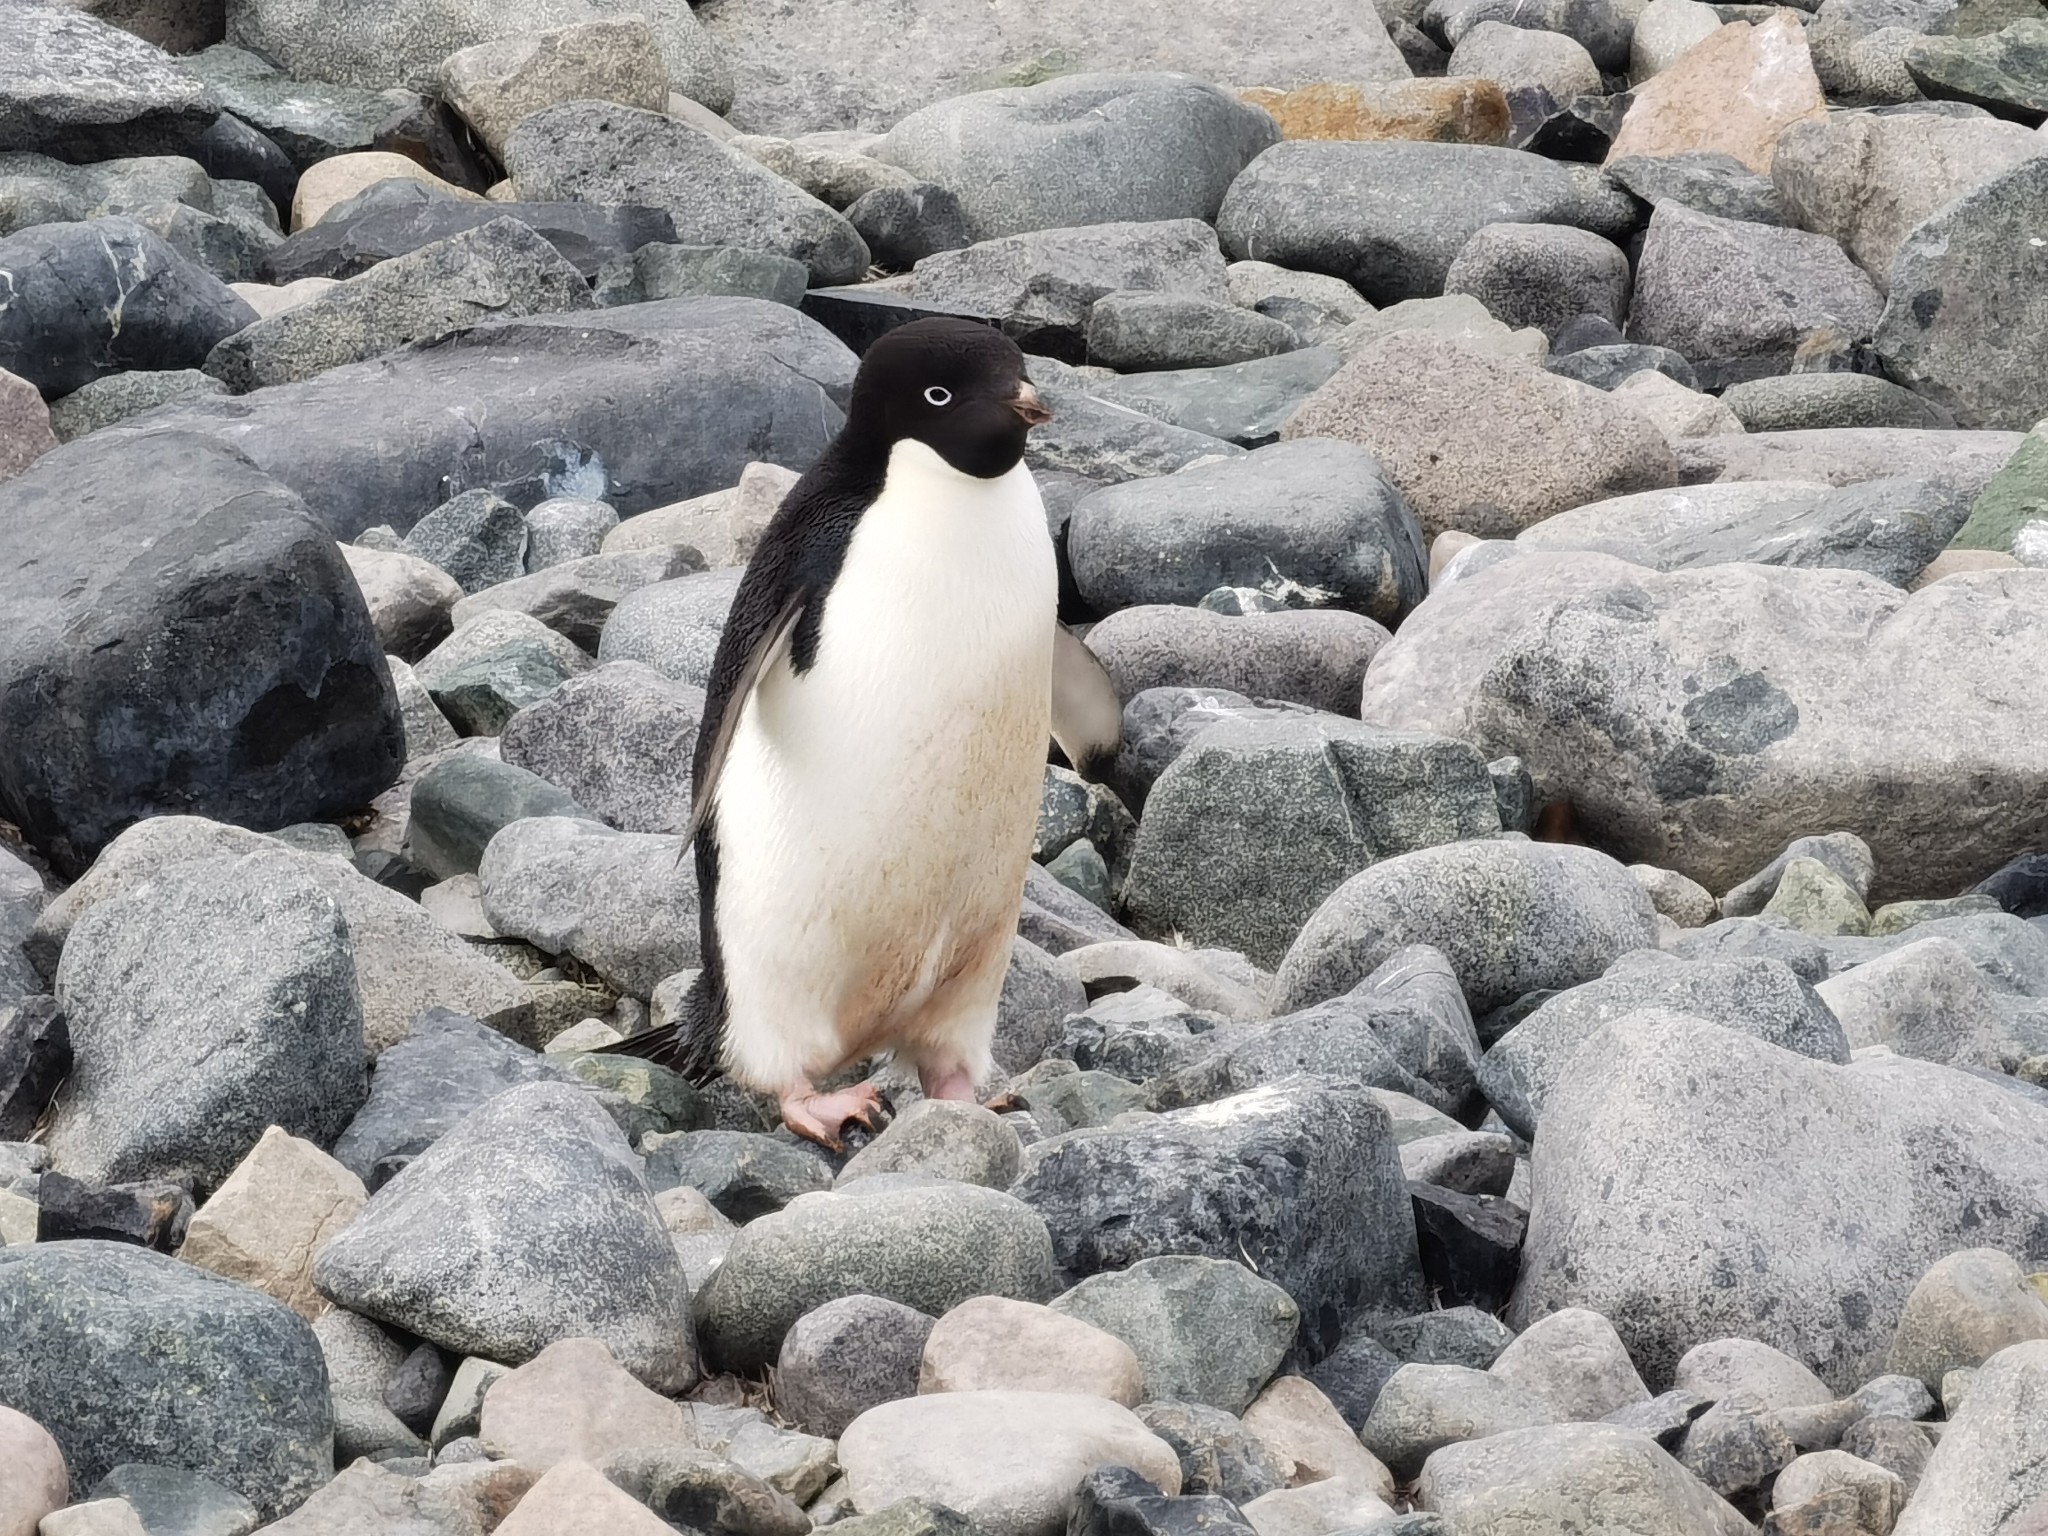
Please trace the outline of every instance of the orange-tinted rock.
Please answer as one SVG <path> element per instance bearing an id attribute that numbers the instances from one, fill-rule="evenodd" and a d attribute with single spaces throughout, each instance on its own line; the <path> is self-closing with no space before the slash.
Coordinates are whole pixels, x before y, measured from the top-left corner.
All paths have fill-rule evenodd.
<path id="1" fill-rule="evenodd" d="M 50 422 L 49 412 L 36 385 L 0 368 L 0 479 L 6 479 L 26 468 L 35 458 L 57 446 Z"/>
<path id="2" fill-rule="evenodd" d="M 1287 139 L 1358 140 L 1398 139 L 1505 146 L 1510 126 L 1509 108 L 1500 86 L 1489 79 L 1422 79 L 1376 83 L 1317 83 L 1285 91 L 1262 87 L 1241 92 L 1241 98 L 1270 112 Z"/>
<path id="3" fill-rule="evenodd" d="M 1824 115 L 1826 104 L 1800 24 L 1785 12 L 1759 24 L 1731 23 L 1687 50 L 1679 59 L 1641 85 L 1607 156 L 1610 163 L 1632 155 L 1663 156 L 1704 152 L 1730 153 L 1760 175 L 1769 176 L 1778 138 L 1791 124 Z"/>

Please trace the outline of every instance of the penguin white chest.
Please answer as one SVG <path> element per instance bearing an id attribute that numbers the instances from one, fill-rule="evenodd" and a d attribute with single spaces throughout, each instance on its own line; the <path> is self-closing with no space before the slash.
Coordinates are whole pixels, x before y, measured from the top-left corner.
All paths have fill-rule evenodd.
<path id="1" fill-rule="evenodd" d="M 717 920 L 729 1003 L 727 1062 L 740 1077 L 767 1088 L 888 1047 L 982 1073 L 1034 828 L 1049 732 L 1051 650 L 1056 606 L 1055 562 L 1036 485 L 1021 466 L 992 481 L 963 475 L 916 440 L 896 444 L 881 493 L 862 516 L 824 602 L 815 661 L 801 676 L 780 661 L 760 683 L 740 720 L 719 792 Z"/>

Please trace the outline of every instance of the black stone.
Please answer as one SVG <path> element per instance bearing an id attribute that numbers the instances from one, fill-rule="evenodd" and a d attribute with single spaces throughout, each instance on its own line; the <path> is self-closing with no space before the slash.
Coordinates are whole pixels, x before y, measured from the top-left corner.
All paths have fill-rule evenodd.
<path id="1" fill-rule="evenodd" d="M 428 1435 L 451 1381 L 452 1373 L 445 1357 L 433 1344 L 423 1342 L 417 1346 L 385 1383 L 382 1396 L 385 1406 L 410 1429 L 423 1437 Z"/>
<path id="2" fill-rule="evenodd" d="M 883 186 L 867 192 L 846 209 L 846 216 L 867 244 L 876 265 L 906 271 L 924 257 L 944 251 L 964 248 L 971 243 L 965 215 L 955 194 L 937 185 L 921 184 L 911 187 Z"/>
<path id="3" fill-rule="evenodd" d="M 422 99 L 397 108 L 378 128 L 372 140 L 372 150 L 404 155 L 451 184 L 480 194 L 501 178 L 501 171 L 492 156 L 457 113 L 444 100 Z"/>
<path id="4" fill-rule="evenodd" d="M 1235 1505 L 1218 1495 L 1170 1497 L 1135 1470 L 1119 1466 L 1101 1466 L 1088 1474 L 1077 1492 L 1068 1517 L 1067 1536 L 1204 1536 L 1249 1533 L 1252 1528 Z"/>
<path id="5" fill-rule="evenodd" d="M 1610 96 L 1578 96 L 1551 114 L 1531 132 L 1522 147 L 1553 160 L 1598 164 L 1604 160 L 1634 99 L 1632 93 L 1624 92 Z"/>
<path id="6" fill-rule="evenodd" d="M 1306 1369 L 1304 1375 L 1328 1397 L 1354 1431 L 1362 1430 L 1385 1383 L 1405 1362 L 1363 1331 L 1352 1331 L 1327 1357 Z"/>
<path id="7" fill-rule="evenodd" d="M 937 316 L 950 316 L 973 319 L 1000 326 L 999 316 L 864 287 L 814 287 L 805 294 L 800 311 L 821 323 L 858 355 L 887 331 L 916 320 Z"/>
<path id="8" fill-rule="evenodd" d="M 231 113 L 224 111 L 196 142 L 189 154 L 215 180 L 241 180 L 260 186 L 274 205 L 281 222 L 288 222 L 299 173 L 288 155 L 269 135 Z"/>
<path id="9" fill-rule="evenodd" d="M 0 817 L 14 822 L 59 871 L 74 878 L 122 828 L 149 815 L 192 814 L 259 828 L 334 818 L 362 807 L 395 781 L 404 760 L 403 724 L 381 648 L 356 583 L 332 539 L 295 495 L 226 446 L 182 433 L 111 430 L 57 448 L 0 488 L 0 731 Z"/>
<path id="10" fill-rule="evenodd" d="M 189 1188 L 167 1180 L 96 1186 L 55 1171 L 42 1174 L 38 1188 L 38 1242 L 93 1239 L 133 1244 L 168 1252 L 180 1245 L 195 1207 Z"/>
<path id="11" fill-rule="evenodd" d="M 1411 1180 L 1408 1186 L 1413 1202 L 1418 1244 L 1424 1276 L 1430 1291 L 1448 1305 L 1471 1305 L 1492 1313 L 1504 1308 L 1515 1288 L 1528 1215 L 1501 1197 L 1463 1194 Z"/>
<path id="12" fill-rule="evenodd" d="M 713 1129 L 687 1132 L 658 1142 L 648 1153 L 646 1171 L 650 1187 L 656 1191 L 679 1187 L 696 1188 L 725 1216 L 742 1224 L 781 1208 L 798 1195 L 831 1187 L 832 1171 L 822 1158 L 784 1138 L 763 1134 Z"/>
<path id="13" fill-rule="evenodd" d="M 420 193 L 384 192 L 381 184 L 373 201 L 365 194 L 273 248 L 265 257 L 265 280 L 282 285 L 311 275 L 347 279 L 381 262 L 501 218 L 510 218 L 537 232 L 588 279 L 606 263 L 627 257 L 642 244 L 675 239 L 672 218 L 661 210 L 641 206 L 503 202 L 471 203 Z M 419 183 L 405 182 L 398 187 L 418 187 Z"/>
<path id="14" fill-rule="evenodd" d="M 513 821 L 536 816 L 570 816 L 594 820 L 574 798 L 527 769 L 481 756 L 454 753 L 433 764 L 414 783 L 410 806 L 410 835 L 415 862 L 441 880 L 477 870 L 491 837 Z"/>
<path id="15" fill-rule="evenodd" d="M 0 1141 L 25 1141 L 70 1071 L 72 1056 L 65 1017 L 52 996 L 34 995 L 0 1006 Z"/>
<path id="16" fill-rule="evenodd" d="M 25 275 L 11 284 L 7 303 L 0 307 L 0 367 L 34 383 L 47 399 L 65 395 L 107 374 L 137 369 L 197 368 L 220 340 L 257 320 L 256 312 L 210 271 L 180 254 L 167 241 L 129 218 L 110 217 L 81 222 L 39 224 L 0 239 L 0 271 Z"/>
<path id="17" fill-rule="evenodd" d="M 1972 888 L 1971 894 L 1990 895 L 2007 912 L 2025 919 L 2048 915 L 2048 852 L 2022 854 Z"/>

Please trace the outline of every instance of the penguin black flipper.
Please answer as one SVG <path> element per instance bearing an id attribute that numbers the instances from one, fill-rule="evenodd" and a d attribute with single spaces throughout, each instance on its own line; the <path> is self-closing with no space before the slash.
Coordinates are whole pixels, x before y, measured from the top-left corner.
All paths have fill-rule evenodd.
<path id="1" fill-rule="evenodd" d="M 693 771 L 692 813 L 683 833 L 683 848 L 688 849 L 699 835 L 713 803 L 715 788 L 724 768 L 745 702 L 762 676 L 789 652 L 797 626 L 806 608 L 802 593 L 789 594 L 780 612 L 752 646 L 721 701 L 716 727 L 712 726 L 710 709 L 700 729 L 699 746 Z"/>
<path id="2" fill-rule="evenodd" d="M 1122 702 L 1111 678 L 1096 655 L 1065 626 L 1056 623 L 1052 675 L 1052 736 L 1076 773 L 1090 780 L 1098 779 L 1121 750 Z"/>

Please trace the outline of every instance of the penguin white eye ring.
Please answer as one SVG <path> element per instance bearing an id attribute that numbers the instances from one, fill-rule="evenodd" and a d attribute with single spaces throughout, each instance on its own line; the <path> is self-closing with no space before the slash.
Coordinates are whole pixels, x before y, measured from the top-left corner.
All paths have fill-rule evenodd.
<path id="1" fill-rule="evenodd" d="M 951 391 L 942 386 L 933 386 L 926 389 L 923 397 L 928 404 L 938 408 L 943 408 L 952 404 L 953 396 Z"/>

